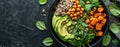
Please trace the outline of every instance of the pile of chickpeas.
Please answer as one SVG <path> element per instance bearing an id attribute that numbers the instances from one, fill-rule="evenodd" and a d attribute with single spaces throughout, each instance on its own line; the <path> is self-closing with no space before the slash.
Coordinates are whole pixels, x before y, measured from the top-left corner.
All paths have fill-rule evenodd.
<path id="1" fill-rule="evenodd" d="M 66 12 L 69 17 L 71 17 L 72 20 L 77 20 L 79 18 L 77 17 L 82 17 L 82 13 L 83 15 L 84 8 L 80 7 L 82 6 L 78 4 L 80 3 L 79 0 L 72 0 L 73 4 L 71 8 L 69 8 L 67 12 Z"/>

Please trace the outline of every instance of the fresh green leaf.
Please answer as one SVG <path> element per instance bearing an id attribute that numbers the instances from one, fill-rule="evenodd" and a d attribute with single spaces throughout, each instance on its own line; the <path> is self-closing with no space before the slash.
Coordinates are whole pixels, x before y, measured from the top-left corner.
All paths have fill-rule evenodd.
<path id="1" fill-rule="evenodd" d="M 94 3 L 93 6 L 98 7 L 100 4 L 100 2 L 96 2 L 98 3 Z"/>
<path id="2" fill-rule="evenodd" d="M 51 46 L 53 43 L 53 39 L 50 37 L 48 37 L 44 39 L 42 43 L 46 46 Z"/>
<path id="3" fill-rule="evenodd" d="M 42 21 L 37 21 L 36 23 L 36 27 L 41 30 L 46 30 L 45 23 Z"/>
<path id="4" fill-rule="evenodd" d="M 118 45 L 119 44 L 119 40 L 115 39 L 112 40 L 113 45 Z"/>
<path id="5" fill-rule="evenodd" d="M 91 0 L 92 3 L 96 3 L 100 1 L 97 0 Z"/>
<path id="6" fill-rule="evenodd" d="M 39 0 L 39 4 L 43 5 L 47 3 L 47 0 Z"/>
<path id="7" fill-rule="evenodd" d="M 87 13 L 84 13 L 83 16 L 84 17 L 87 19 L 90 19 L 90 17 L 91 16 L 87 15 Z"/>
<path id="8" fill-rule="evenodd" d="M 80 4 L 83 8 L 85 4 L 86 3 L 82 0 L 80 0 Z"/>
<path id="9" fill-rule="evenodd" d="M 85 8 L 86 12 L 89 12 L 91 10 L 92 6 L 92 4 L 85 4 Z"/>
<path id="10" fill-rule="evenodd" d="M 81 24 L 85 27 L 89 26 L 84 22 L 81 22 Z"/>
<path id="11" fill-rule="evenodd" d="M 100 4 L 99 0 L 91 0 L 92 4 L 92 6 L 98 7 Z"/>
<path id="12" fill-rule="evenodd" d="M 114 3 L 113 3 L 109 5 L 109 9 L 111 14 L 114 16 L 119 16 L 120 14 L 120 7 L 118 6 Z"/>
<path id="13" fill-rule="evenodd" d="M 111 23 L 109 29 L 114 33 L 118 33 L 120 31 L 118 25 L 115 23 Z"/>
<path id="14" fill-rule="evenodd" d="M 108 46 L 111 40 L 111 36 L 108 34 L 106 35 L 105 35 L 102 41 L 103 46 Z"/>

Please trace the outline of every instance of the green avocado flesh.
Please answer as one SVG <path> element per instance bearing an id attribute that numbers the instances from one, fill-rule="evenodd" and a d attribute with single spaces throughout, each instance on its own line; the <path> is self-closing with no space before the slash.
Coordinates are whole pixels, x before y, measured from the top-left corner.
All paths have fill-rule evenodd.
<path id="1" fill-rule="evenodd" d="M 61 40 L 65 41 L 69 41 L 69 39 L 73 39 L 74 37 L 74 35 L 73 34 L 69 34 L 67 30 L 67 27 L 71 25 L 72 22 L 71 21 L 67 21 L 68 17 L 69 16 L 58 16 L 54 15 L 52 19 L 52 25 L 56 33 L 59 37 Z M 64 23 L 66 24 L 63 24 Z"/>

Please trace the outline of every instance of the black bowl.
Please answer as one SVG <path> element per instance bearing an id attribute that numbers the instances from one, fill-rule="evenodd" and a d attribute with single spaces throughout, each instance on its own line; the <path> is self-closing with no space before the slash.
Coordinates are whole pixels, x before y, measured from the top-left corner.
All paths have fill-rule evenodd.
<path id="1" fill-rule="evenodd" d="M 61 0 L 55 0 L 53 4 L 50 9 L 49 14 L 48 20 L 49 28 L 50 32 L 53 36 L 62 46 L 67 47 L 73 47 L 73 46 L 59 39 L 59 38 L 55 32 L 52 26 L 52 17 L 56 9 L 55 9 L 57 5 L 60 1 Z M 107 21 L 104 27 L 103 26 L 103 30 L 102 30 L 104 34 L 102 37 L 96 37 L 92 40 L 94 41 L 91 41 L 90 45 L 91 47 L 94 46 L 101 41 L 103 37 L 106 33 L 108 31 L 109 19 L 109 13 L 107 9 L 107 8 L 104 3 L 100 0 L 101 4 L 101 6 L 102 4 L 105 9 L 104 12 L 105 13 L 107 14 Z"/>

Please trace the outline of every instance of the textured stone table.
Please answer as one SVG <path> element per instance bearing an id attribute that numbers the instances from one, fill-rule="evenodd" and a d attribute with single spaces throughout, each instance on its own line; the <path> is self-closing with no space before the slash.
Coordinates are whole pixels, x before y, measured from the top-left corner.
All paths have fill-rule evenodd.
<path id="1" fill-rule="evenodd" d="M 0 0 L 0 47 L 45 47 L 42 43 L 43 39 L 50 36 L 53 38 L 54 42 L 54 44 L 50 47 L 62 47 L 52 36 L 49 31 L 50 30 L 45 31 L 41 31 L 37 29 L 35 25 L 36 21 L 40 20 L 45 21 L 47 29 L 48 27 L 49 29 L 48 24 L 48 23 L 47 19 L 49 15 L 48 15 L 50 7 L 52 4 L 54 0 L 48 0 L 47 4 L 43 6 L 39 5 L 38 0 Z M 47 16 L 45 16 L 41 15 L 41 12 L 44 7 L 46 10 L 46 12 Z M 100 43 L 95 46 L 97 47 L 102 47 L 102 44 Z M 116 36 L 112 35 L 113 37 L 111 38 L 116 38 L 114 37 Z"/>

